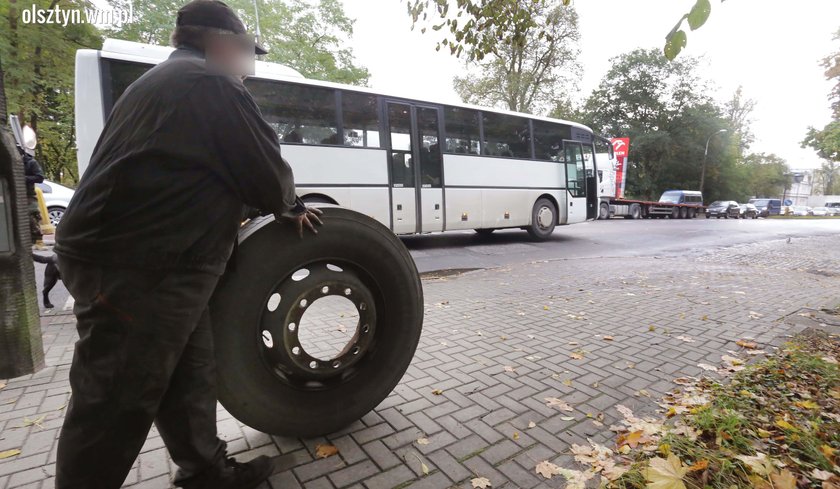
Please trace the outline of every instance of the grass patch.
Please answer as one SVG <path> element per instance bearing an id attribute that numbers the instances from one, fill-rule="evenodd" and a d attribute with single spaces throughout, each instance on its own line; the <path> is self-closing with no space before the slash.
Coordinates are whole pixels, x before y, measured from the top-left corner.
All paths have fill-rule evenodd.
<path id="1" fill-rule="evenodd" d="M 840 369 L 837 364 L 840 353 L 840 337 L 810 330 L 791 341 L 781 352 L 734 374 L 728 383 L 703 379 L 693 388 L 707 396 L 710 402 L 688 409 L 680 420 L 691 429 L 689 434 L 666 430 L 653 446 L 625 449 L 622 453 L 631 460 L 630 469 L 615 481 L 609 483 L 610 487 L 637 489 L 649 487 L 653 478 L 664 482 L 663 488 L 778 489 L 811 488 L 840 489 Z M 672 472 L 656 469 L 666 462 L 673 468 Z"/>

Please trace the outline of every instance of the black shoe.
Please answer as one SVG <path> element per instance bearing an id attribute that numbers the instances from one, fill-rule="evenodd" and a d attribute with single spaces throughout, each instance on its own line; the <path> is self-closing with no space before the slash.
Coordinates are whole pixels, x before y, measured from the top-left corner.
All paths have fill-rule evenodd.
<path id="1" fill-rule="evenodd" d="M 182 485 L 183 489 L 254 489 L 269 478 L 273 472 L 274 464 L 268 456 L 260 456 L 247 463 L 241 463 L 231 458 L 226 459 L 224 467 L 211 474 L 204 475 L 198 480 L 189 481 Z"/>

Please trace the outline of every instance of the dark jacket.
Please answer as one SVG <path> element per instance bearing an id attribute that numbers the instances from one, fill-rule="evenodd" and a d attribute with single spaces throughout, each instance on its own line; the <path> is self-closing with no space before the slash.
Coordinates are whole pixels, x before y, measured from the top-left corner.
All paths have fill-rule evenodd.
<path id="1" fill-rule="evenodd" d="M 231 253 L 243 210 L 243 204 L 279 215 L 297 208 L 292 170 L 282 157 L 277 135 L 261 114 L 250 94 L 237 78 L 209 73 L 199 52 L 182 48 L 175 51 L 169 59 L 149 71 L 130 86 L 115 104 L 95 148 L 89 165 L 59 227 L 55 250 L 59 255 L 106 265 L 151 268 L 192 269 L 221 274 Z"/>
<path id="2" fill-rule="evenodd" d="M 31 196 L 35 196 L 35 183 L 42 183 L 45 179 L 41 168 L 36 159 L 27 153 L 22 151 L 22 157 L 24 165 L 25 180 L 27 192 L 27 195 Z"/>

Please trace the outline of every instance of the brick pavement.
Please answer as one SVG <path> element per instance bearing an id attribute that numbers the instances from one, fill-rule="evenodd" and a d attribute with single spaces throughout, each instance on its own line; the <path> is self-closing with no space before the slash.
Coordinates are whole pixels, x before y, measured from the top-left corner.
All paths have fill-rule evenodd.
<path id="1" fill-rule="evenodd" d="M 495 488 L 563 487 L 562 479 L 540 480 L 533 467 L 543 459 L 577 469 L 569 454 L 569 444 L 612 439 L 607 427 L 619 417 L 613 406 L 620 403 L 640 412 L 656 410 L 653 399 L 674 387 L 670 380 L 681 375 L 702 375 L 698 363 L 716 364 L 739 338 L 751 337 L 768 348 L 803 326 L 787 320 L 801 309 L 840 306 L 840 249 L 834 236 L 769 242 L 729 248 L 694 257 L 552 260 L 531 263 L 424 281 L 426 304 L 425 328 L 415 359 L 399 386 L 378 408 L 340 432 L 320 439 L 302 440 L 267 436 L 244 426 L 220 409 L 219 429 L 232 451 L 244 460 L 264 453 L 276 458 L 277 471 L 265 488 L 430 488 L 469 487 L 472 476 L 488 477 Z M 71 315 L 42 318 L 48 368 L 34 375 L 11 380 L 0 392 L 0 450 L 21 449 L 21 455 L 0 461 L 0 488 L 53 488 L 55 444 L 69 390 L 67 376 L 75 334 Z M 168 488 L 173 467 L 158 435 L 153 431 L 125 485 L 137 489 Z M 328 351 L 344 332 L 331 325 L 311 334 L 329 338 L 311 343 Z M 317 461 L 314 454 L 316 444 L 335 443 L 341 455 Z M 574 406 L 574 412 L 562 412 L 545 406 L 545 397 L 558 397 Z M 587 418 L 602 415 L 604 427 Z M 416 441 L 421 437 L 429 439 L 425 446 Z M 424 476 L 421 463 L 430 469 Z"/>

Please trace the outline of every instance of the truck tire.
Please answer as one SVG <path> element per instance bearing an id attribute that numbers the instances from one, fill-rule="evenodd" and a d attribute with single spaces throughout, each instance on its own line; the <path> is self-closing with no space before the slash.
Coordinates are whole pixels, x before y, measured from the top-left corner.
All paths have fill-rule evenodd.
<path id="1" fill-rule="evenodd" d="M 527 231 L 534 240 L 542 241 L 548 239 L 554 231 L 557 221 L 557 210 L 554 204 L 548 198 L 540 198 L 535 202 L 532 213 L 531 225 L 527 227 Z"/>
<path id="2" fill-rule="evenodd" d="M 673 207 L 670 216 L 671 219 L 678 219 L 680 215 L 680 209 L 677 207 Z"/>
<path id="3" fill-rule="evenodd" d="M 610 213 L 609 204 L 605 202 L 600 203 L 599 212 L 599 219 L 603 220 L 611 218 L 610 217 Z"/>
<path id="4" fill-rule="evenodd" d="M 642 215 L 641 205 L 637 204 L 632 204 L 629 211 L 630 213 L 630 218 L 633 219 L 640 219 Z"/>
<path id="5" fill-rule="evenodd" d="M 682 208 L 679 208 L 680 215 L 680 219 L 687 219 L 688 217 L 688 208 L 684 207 L 680 207 Z"/>
<path id="6" fill-rule="evenodd" d="M 337 431 L 368 413 L 391 393 L 409 366 L 420 338 L 423 319 L 423 290 L 414 262 L 403 244 L 387 227 L 362 214 L 338 207 L 325 207 L 319 234 L 299 237 L 290 224 L 277 222 L 271 216 L 256 218 L 241 229 L 235 262 L 221 280 L 209 307 L 213 319 L 219 400 L 234 417 L 254 429 L 273 435 L 311 437 Z M 331 358 L 321 358 L 307 352 L 298 334 L 304 335 L 305 313 L 318 301 L 329 296 L 331 300 L 344 301 L 358 318 L 353 328 L 346 319 L 349 341 Z"/>

